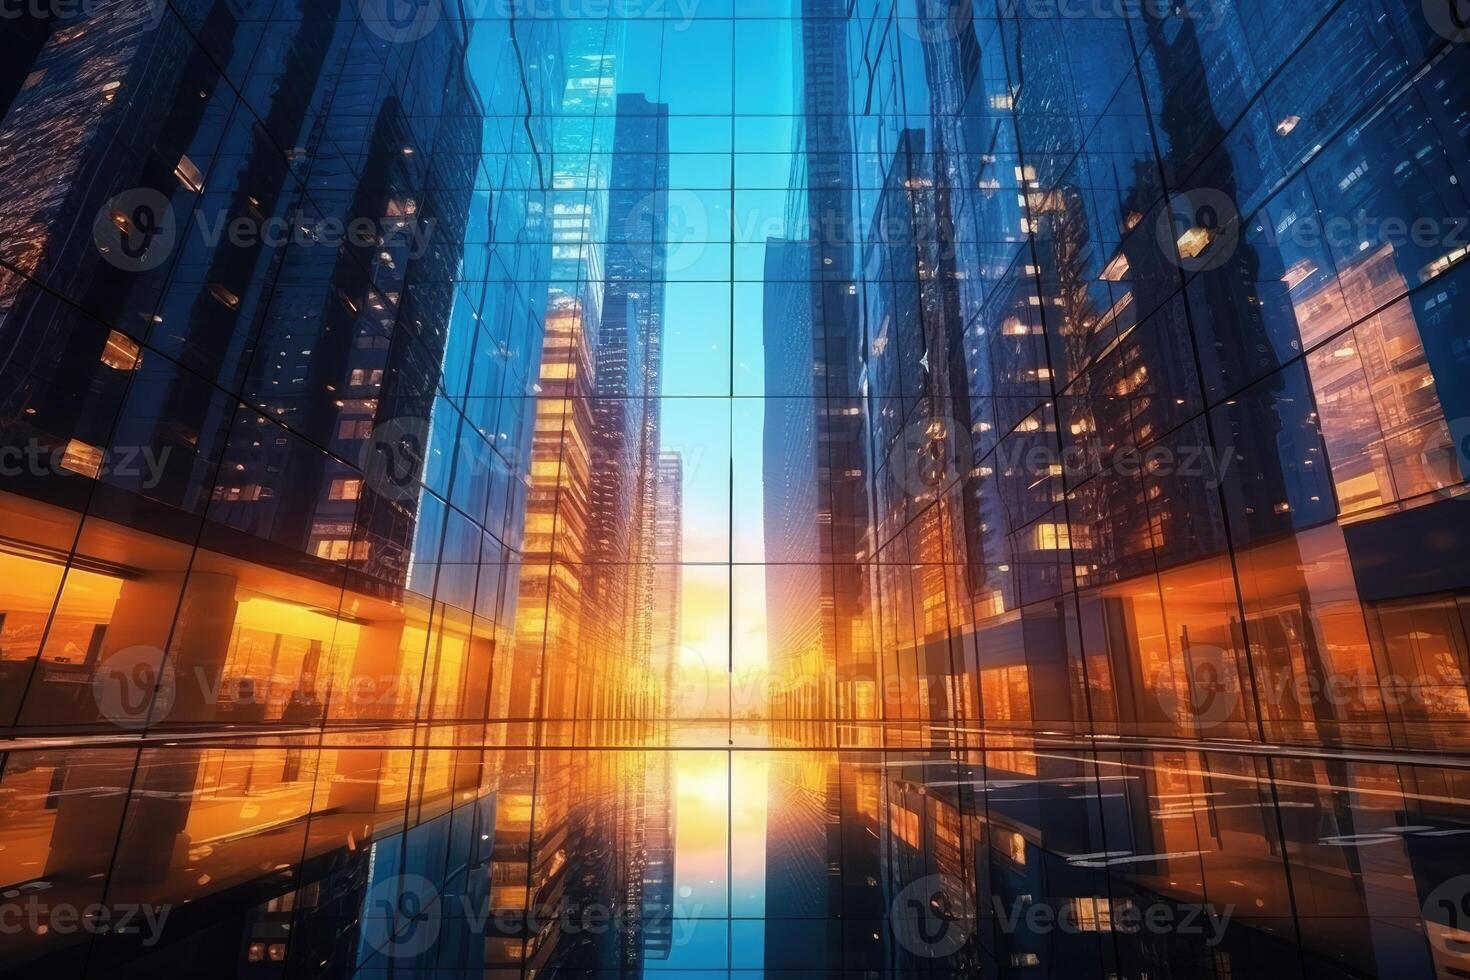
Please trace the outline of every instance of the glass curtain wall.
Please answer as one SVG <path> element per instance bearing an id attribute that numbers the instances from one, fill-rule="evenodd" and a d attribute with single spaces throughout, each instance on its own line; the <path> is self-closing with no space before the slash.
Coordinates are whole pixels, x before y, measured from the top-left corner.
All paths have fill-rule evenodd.
<path id="1" fill-rule="evenodd" d="M 1456 976 L 1469 971 L 1470 527 L 1470 32 L 1459 0 L 1196 0 L 1179 4 L 990 0 L 100 0 L 78 6 L 40 1 L 0 21 L 0 975 L 321 977 L 790 976 Z"/>

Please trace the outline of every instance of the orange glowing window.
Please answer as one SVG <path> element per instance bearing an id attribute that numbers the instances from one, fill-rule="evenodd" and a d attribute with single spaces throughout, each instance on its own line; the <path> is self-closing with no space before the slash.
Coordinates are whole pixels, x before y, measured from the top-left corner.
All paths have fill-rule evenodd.
<path id="1" fill-rule="evenodd" d="M 203 174 L 187 155 L 182 154 L 174 170 L 174 175 L 187 189 L 196 194 L 201 192 L 204 187 L 204 181 Z"/>
<path id="2" fill-rule="evenodd" d="M 219 302 L 230 310 L 238 309 L 241 301 L 239 296 L 223 285 L 218 283 L 211 283 L 208 288 L 211 295 Z"/>
<path id="3" fill-rule="evenodd" d="M 1066 550 L 1072 546 L 1072 538 L 1069 526 L 1065 524 L 1051 523 L 1041 523 L 1036 526 L 1035 542 L 1038 550 Z"/>
<path id="4" fill-rule="evenodd" d="M 892 809 L 892 825 L 894 833 L 898 838 L 913 848 L 917 849 L 921 847 L 921 820 L 919 814 L 896 804 Z"/>
<path id="5" fill-rule="evenodd" d="M 1026 664 L 982 670 L 981 675 L 981 684 L 983 716 L 986 720 L 1001 721 L 1029 720 L 1031 715 L 1029 672 Z"/>
<path id="6" fill-rule="evenodd" d="M 62 468 L 94 479 L 98 477 L 101 471 L 105 456 L 104 450 L 76 439 L 70 439 L 66 445 L 60 463 Z"/>
<path id="7" fill-rule="evenodd" d="M 997 842 L 1006 858 L 1016 865 L 1025 866 L 1027 862 L 1026 841 L 1022 835 L 1014 831 L 1002 830 L 997 833 Z"/>
<path id="8" fill-rule="evenodd" d="M 1073 914 L 1077 928 L 1083 932 L 1112 931 L 1111 899 L 1098 897 L 1082 897 L 1074 900 L 1071 904 Z"/>
<path id="9" fill-rule="evenodd" d="M 329 499 L 338 501 L 349 500 L 357 500 L 360 495 L 362 480 L 355 477 L 333 480 L 329 492 Z"/>
<path id="10" fill-rule="evenodd" d="M 127 371 L 135 370 L 141 366 L 141 345 L 116 330 L 110 331 L 100 358 L 101 363 L 116 370 Z"/>

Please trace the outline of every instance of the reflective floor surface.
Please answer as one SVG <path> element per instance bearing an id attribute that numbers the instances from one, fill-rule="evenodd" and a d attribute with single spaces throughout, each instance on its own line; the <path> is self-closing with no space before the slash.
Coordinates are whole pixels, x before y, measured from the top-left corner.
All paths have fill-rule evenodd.
<path id="1" fill-rule="evenodd" d="M 450 977 L 673 976 L 1032 976 L 1161 977 L 1462 975 L 1470 966 L 1470 934 L 1458 929 L 1470 889 L 1463 838 L 1470 833 L 1470 772 L 1465 761 L 1369 753 L 1143 744 L 935 728 L 684 726 L 656 732 L 611 732 L 596 745 L 456 749 L 452 731 L 417 732 L 444 747 L 419 751 L 416 765 L 394 773 L 395 758 L 411 754 L 368 731 L 317 746 L 292 738 L 11 753 L 0 784 L 0 809 L 10 904 L 45 917 L 70 907 L 132 917 L 118 929 L 82 928 L 60 920 L 21 932 L 8 966 L 71 975 Z M 186 862 L 150 846 L 181 827 Z M 398 786 L 364 809 L 361 785 Z M 88 869 L 105 866 L 120 845 L 111 880 Z M 136 806 L 116 825 L 129 784 Z"/>

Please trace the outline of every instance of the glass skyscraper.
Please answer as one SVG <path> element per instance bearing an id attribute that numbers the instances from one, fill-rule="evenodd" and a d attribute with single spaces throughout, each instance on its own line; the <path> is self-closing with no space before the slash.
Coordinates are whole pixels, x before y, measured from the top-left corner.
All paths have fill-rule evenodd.
<path id="1" fill-rule="evenodd" d="M 0 12 L 0 976 L 326 978 L 463 977 L 1453 977 L 1470 973 L 1470 6 L 1462 0 L 627 0 L 33 0 Z"/>

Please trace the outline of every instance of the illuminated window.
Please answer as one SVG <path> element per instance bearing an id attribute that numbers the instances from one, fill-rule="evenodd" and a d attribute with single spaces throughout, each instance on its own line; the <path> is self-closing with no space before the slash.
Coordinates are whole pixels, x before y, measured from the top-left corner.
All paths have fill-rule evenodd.
<path id="1" fill-rule="evenodd" d="M 66 446 L 60 462 L 61 468 L 95 479 L 100 474 L 105 455 L 102 449 L 76 439 L 70 439 Z"/>
<path id="2" fill-rule="evenodd" d="M 187 189 L 196 194 L 202 192 L 204 185 L 203 174 L 187 155 L 182 154 L 174 170 L 174 175 Z"/>
<path id="3" fill-rule="evenodd" d="M 1127 255 L 1120 251 L 1112 260 L 1104 270 L 1100 278 L 1106 281 L 1117 282 L 1127 278 L 1131 270 Z"/>
<path id="4" fill-rule="evenodd" d="M 1323 344 L 1307 360 L 1320 414 L 1320 424 L 1342 514 L 1355 514 L 1403 500 L 1409 500 L 1461 482 L 1456 456 L 1434 376 L 1427 362 L 1411 302 L 1404 300 Z"/>
<path id="5" fill-rule="evenodd" d="M 893 830 L 895 835 L 911 847 L 918 849 L 921 845 L 921 819 L 919 814 L 902 806 L 894 805 L 891 813 Z"/>
<path id="6" fill-rule="evenodd" d="M 1008 721 L 1029 721 L 1032 716 L 1029 669 L 1023 663 L 1012 666 L 992 668 L 981 670 L 981 684 L 983 717 L 997 722 Z"/>
<path id="7" fill-rule="evenodd" d="M 1077 929 L 1083 932 L 1112 931 L 1111 899 L 1099 897 L 1082 897 L 1072 900 L 1071 907 Z"/>
<path id="8" fill-rule="evenodd" d="M 366 560 L 370 553 L 369 543 L 365 541 L 354 541 L 344 538 L 322 539 L 317 542 L 314 553 L 317 557 L 332 561 L 345 561 L 349 560 L 362 561 Z"/>
<path id="9" fill-rule="evenodd" d="M 141 366 L 141 345 L 116 330 L 109 332 L 100 360 L 105 365 L 117 370 L 128 371 L 135 370 Z"/>
<path id="10" fill-rule="evenodd" d="M 333 480 L 329 493 L 329 500 L 357 500 L 360 495 L 362 479 L 350 478 Z"/>
<path id="11" fill-rule="evenodd" d="M 216 283 L 209 285 L 208 290 L 215 299 L 223 305 L 232 310 L 237 310 L 241 302 L 238 295 L 222 285 Z"/>
<path id="12" fill-rule="evenodd" d="M 1002 830 L 997 833 L 997 840 L 1003 854 L 1013 863 L 1024 867 L 1027 862 L 1027 855 L 1026 842 L 1024 836 L 1014 831 Z"/>
<path id="13" fill-rule="evenodd" d="M 1073 529 L 1069 524 L 1044 522 L 1036 526 L 1036 549 L 1047 551 L 1059 551 L 1076 547 L 1080 548 L 1089 546 L 1089 535 L 1085 528 Z"/>

